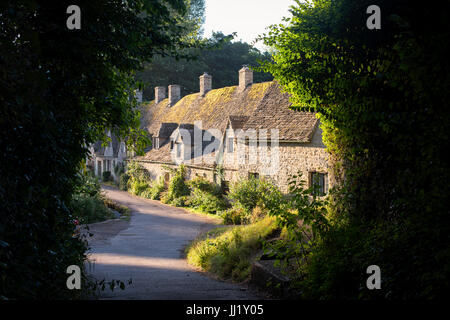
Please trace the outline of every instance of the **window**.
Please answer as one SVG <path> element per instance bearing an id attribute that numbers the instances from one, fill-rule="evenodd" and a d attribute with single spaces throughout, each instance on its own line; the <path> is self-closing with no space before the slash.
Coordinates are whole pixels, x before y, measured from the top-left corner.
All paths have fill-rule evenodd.
<path id="1" fill-rule="evenodd" d="M 228 138 L 227 149 L 228 153 L 232 153 L 233 151 L 233 138 Z"/>
<path id="2" fill-rule="evenodd" d="M 310 174 L 310 187 L 313 187 L 314 189 L 313 191 L 316 195 L 321 196 L 325 195 L 327 192 L 328 186 L 327 175 L 326 173 L 312 172 Z"/>
<path id="3" fill-rule="evenodd" d="M 159 138 L 153 138 L 153 143 L 154 149 L 159 149 Z"/>
<path id="4" fill-rule="evenodd" d="M 182 144 L 178 143 L 177 142 L 176 147 L 177 158 L 180 158 L 181 156 L 181 145 Z"/>
<path id="5" fill-rule="evenodd" d="M 173 150 L 174 146 L 174 142 L 172 139 L 170 142 L 170 150 Z"/>

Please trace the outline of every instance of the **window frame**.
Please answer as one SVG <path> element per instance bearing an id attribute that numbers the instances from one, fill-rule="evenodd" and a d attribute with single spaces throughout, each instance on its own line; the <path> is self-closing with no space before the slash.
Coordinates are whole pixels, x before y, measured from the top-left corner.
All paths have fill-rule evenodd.
<path id="1" fill-rule="evenodd" d="M 319 182 L 318 186 L 319 186 L 318 194 L 314 194 L 317 196 L 325 196 L 328 192 L 328 173 L 319 171 L 310 171 L 309 174 L 309 187 L 313 189 L 315 177 L 318 176 L 319 178 Z"/>

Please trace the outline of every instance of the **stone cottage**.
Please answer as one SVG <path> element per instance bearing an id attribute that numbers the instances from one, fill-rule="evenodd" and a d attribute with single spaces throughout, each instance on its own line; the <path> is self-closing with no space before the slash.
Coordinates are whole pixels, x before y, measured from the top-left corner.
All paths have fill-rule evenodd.
<path id="1" fill-rule="evenodd" d="M 117 177 L 114 169 L 118 165 L 124 165 L 128 155 L 126 143 L 118 138 L 108 130 L 107 135 L 110 139 L 109 144 L 105 146 L 102 141 L 98 141 L 90 146 L 89 151 L 90 154 L 87 160 L 87 165 L 93 172 L 95 176 L 102 177 L 103 173 L 107 171 L 111 173 L 112 178 L 117 181 L 119 177 Z M 141 90 L 135 90 L 135 96 L 136 100 L 140 105 L 142 102 L 143 94 Z"/>
<path id="2" fill-rule="evenodd" d="M 165 87 L 155 87 L 155 100 L 142 106 L 142 125 L 149 133 L 152 139 L 152 148 L 143 156 L 132 158 L 148 170 L 153 180 L 162 177 L 167 181 L 171 178 L 167 168 L 184 163 L 187 169 L 187 178 L 191 179 L 200 176 L 212 181 L 226 183 L 236 181 L 241 177 L 268 177 L 285 193 L 288 189 L 288 182 L 291 175 L 301 171 L 304 180 L 311 185 L 314 181 L 319 184 L 322 192 L 326 194 L 331 180 L 326 149 L 323 143 L 318 119 L 314 113 L 290 110 L 289 94 L 283 92 L 277 82 L 253 83 L 253 71 L 244 66 L 239 72 L 239 85 L 212 90 L 212 76 L 205 73 L 199 79 L 199 92 L 181 98 L 179 85 L 169 85 L 167 97 Z"/>

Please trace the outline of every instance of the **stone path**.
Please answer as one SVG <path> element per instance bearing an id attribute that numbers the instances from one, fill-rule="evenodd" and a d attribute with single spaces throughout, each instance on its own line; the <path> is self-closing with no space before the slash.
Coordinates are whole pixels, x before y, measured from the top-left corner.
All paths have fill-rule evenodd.
<path id="1" fill-rule="evenodd" d="M 105 186 L 103 188 L 108 197 L 130 208 L 132 212 L 130 222 L 116 220 L 92 225 L 90 230 L 94 235 L 89 241 L 91 252 L 90 258 L 92 262 L 89 268 L 90 272 L 96 279 L 121 280 L 127 283 L 128 279 L 132 278 L 132 284 L 126 286 L 125 290 L 116 289 L 112 291 L 107 288 L 101 295 L 100 299 L 171 299 L 188 300 L 195 299 L 262 299 L 255 292 L 249 291 L 246 287 L 216 280 L 200 272 L 194 270 L 183 257 L 183 251 L 187 244 L 201 232 L 217 226 L 217 222 L 210 217 L 187 213 L 184 209 L 170 207 L 155 201 L 139 198 L 122 191 Z"/>

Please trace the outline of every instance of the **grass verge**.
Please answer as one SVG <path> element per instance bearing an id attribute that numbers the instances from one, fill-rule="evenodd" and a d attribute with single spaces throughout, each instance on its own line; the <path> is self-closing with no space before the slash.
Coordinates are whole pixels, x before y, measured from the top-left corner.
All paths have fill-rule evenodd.
<path id="1" fill-rule="evenodd" d="M 213 273 L 224 279 L 231 279 L 238 282 L 242 282 L 249 279 L 251 269 L 251 265 L 262 248 L 263 241 L 269 238 L 278 229 L 274 218 L 268 216 L 254 224 L 237 226 L 231 226 L 214 229 L 204 234 L 192 242 L 190 246 L 186 249 L 187 255 L 187 259 L 189 263 L 202 269 Z"/>

